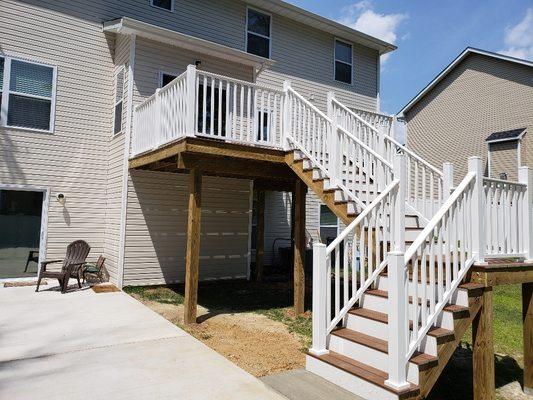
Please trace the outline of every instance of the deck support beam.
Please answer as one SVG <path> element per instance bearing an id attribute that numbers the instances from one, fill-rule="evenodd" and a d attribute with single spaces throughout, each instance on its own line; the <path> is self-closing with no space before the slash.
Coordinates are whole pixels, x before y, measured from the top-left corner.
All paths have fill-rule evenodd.
<path id="1" fill-rule="evenodd" d="M 523 381 L 524 385 L 524 393 L 533 396 L 533 282 L 522 283 L 522 300 L 523 322 L 524 358 L 524 377 Z"/>
<path id="2" fill-rule="evenodd" d="M 306 248 L 305 225 L 305 212 L 306 194 L 307 188 L 302 180 L 298 179 L 295 182 L 292 201 L 293 205 L 294 224 L 293 227 L 294 251 L 294 307 L 295 315 L 303 314 L 305 310 L 305 258 Z"/>
<path id="3" fill-rule="evenodd" d="M 264 218 L 265 206 L 265 190 L 257 190 L 257 224 L 256 226 L 257 230 L 256 241 L 257 239 L 256 248 L 256 269 L 255 280 L 259 282 L 263 279 L 264 252 L 264 234 L 265 222 Z"/>
<path id="4" fill-rule="evenodd" d="M 492 287 L 487 287 L 483 289 L 482 300 L 482 304 L 480 310 L 474 319 L 472 328 L 473 344 L 473 386 L 474 400 L 494 400 L 495 396 L 495 368 L 494 357 L 493 334 L 493 294 Z"/>
<path id="5" fill-rule="evenodd" d="M 186 266 L 185 283 L 184 316 L 184 323 L 189 324 L 196 323 L 197 311 L 197 300 L 199 268 L 200 240 L 201 212 L 202 172 L 197 168 L 190 169 L 189 178 L 188 220 L 187 231 Z"/>

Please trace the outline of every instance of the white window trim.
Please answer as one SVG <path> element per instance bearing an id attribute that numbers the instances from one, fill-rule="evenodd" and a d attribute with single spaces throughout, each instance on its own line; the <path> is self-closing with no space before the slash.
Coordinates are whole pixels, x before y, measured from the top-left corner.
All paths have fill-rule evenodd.
<path id="1" fill-rule="evenodd" d="M 50 188 L 37 186 L 24 185 L 0 184 L 0 189 L 3 190 L 28 191 L 39 192 L 43 192 L 43 198 L 41 216 L 40 241 L 39 242 L 39 255 L 37 275 L 40 272 L 41 264 L 45 259 L 46 255 L 46 250 L 48 226 L 48 212 L 50 200 Z M 22 278 L 16 278 L 12 279 L 8 278 L 4 278 L 0 279 L 0 283 L 6 281 L 18 281 L 35 280 L 35 277 L 24 277 Z"/>
<path id="2" fill-rule="evenodd" d="M 253 7 L 247 6 L 246 9 L 245 35 L 245 52 L 248 53 L 248 36 L 249 33 L 269 40 L 268 59 L 271 59 L 272 45 L 272 14 L 268 13 L 264 11 Z M 248 18 L 249 10 L 251 10 L 267 16 L 269 16 L 269 30 L 270 36 L 266 36 L 248 30 Z"/>
<path id="3" fill-rule="evenodd" d="M 171 6 L 170 10 L 163 7 L 158 6 L 154 4 L 154 0 L 150 0 L 149 2 L 150 6 L 158 9 L 173 13 L 175 9 L 175 0 L 171 0 Z"/>
<path id="4" fill-rule="evenodd" d="M 56 102 L 57 80 L 57 66 L 52 65 L 29 59 L 20 57 L 15 57 L 7 55 L 1 55 L 0 58 L 4 58 L 4 76 L 2 92 L 2 105 L 0 111 L 0 128 L 20 130 L 33 132 L 48 133 L 54 133 L 55 127 L 55 114 Z M 52 77 L 52 90 L 51 97 L 47 97 L 22 93 L 10 90 L 11 63 L 13 60 L 51 68 L 53 72 Z M 51 104 L 49 128 L 47 130 L 7 124 L 8 118 L 9 96 L 10 94 L 39 99 L 50 100 Z"/>
<path id="5" fill-rule="evenodd" d="M 335 37 L 334 40 L 334 52 L 333 73 L 333 77 L 334 81 L 345 85 L 349 85 L 352 86 L 354 81 L 353 76 L 353 44 L 344 40 Z M 336 43 L 339 42 L 350 46 L 351 50 L 351 63 L 348 63 L 344 61 L 340 60 L 337 59 L 336 52 Z M 345 82 L 340 80 L 337 80 L 335 75 L 336 69 L 336 62 L 339 62 L 350 66 L 350 83 Z"/>
<path id="6" fill-rule="evenodd" d="M 119 135 L 125 131 L 123 127 L 124 123 L 123 119 L 121 122 L 121 126 L 119 131 L 115 133 L 115 122 L 116 114 L 115 110 L 117 105 L 122 102 L 122 115 L 124 112 L 124 90 L 125 86 L 124 84 L 126 77 L 125 66 L 120 66 L 116 71 L 114 77 L 114 85 L 115 89 L 113 105 L 113 117 L 111 129 L 112 135 L 115 136 Z M 121 71 L 124 75 L 123 76 L 122 95 L 120 100 L 116 101 L 117 78 Z"/>

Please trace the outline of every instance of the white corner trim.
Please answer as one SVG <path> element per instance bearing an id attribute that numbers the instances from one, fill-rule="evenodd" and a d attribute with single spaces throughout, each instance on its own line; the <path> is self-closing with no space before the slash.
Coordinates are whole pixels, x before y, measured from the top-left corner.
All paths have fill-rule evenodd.
<path id="1" fill-rule="evenodd" d="M 133 89 L 134 79 L 136 43 L 136 35 L 132 33 L 131 38 L 129 59 L 128 68 L 128 82 L 127 95 L 126 130 L 123 159 L 122 185 L 120 217 L 119 240 L 119 244 L 117 266 L 117 287 L 122 290 L 123 286 L 126 232 L 127 208 L 128 192 L 128 167 L 132 130 Z"/>

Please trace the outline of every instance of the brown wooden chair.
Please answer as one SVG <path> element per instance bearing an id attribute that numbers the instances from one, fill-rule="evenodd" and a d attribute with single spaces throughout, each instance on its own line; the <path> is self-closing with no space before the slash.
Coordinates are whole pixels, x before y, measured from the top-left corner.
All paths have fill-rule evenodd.
<path id="1" fill-rule="evenodd" d="M 101 276 L 103 271 L 104 265 L 106 258 L 101 255 L 100 255 L 96 263 L 97 264 L 85 264 L 82 269 L 82 275 L 84 284 L 86 281 L 86 274 L 95 275 L 101 280 L 102 278 Z"/>
<path id="2" fill-rule="evenodd" d="M 37 292 L 39 288 L 42 278 L 53 278 L 57 279 L 61 287 L 61 292 L 65 293 L 67 289 L 69 279 L 72 277 L 77 279 L 79 288 L 81 288 L 81 284 L 80 280 L 82 273 L 82 268 L 90 251 L 90 247 L 84 240 L 78 240 L 71 243 L 67 246 L 65 259 L 59 260 L 42 261 L 39 273 L 36 291 Z M 63 264 L 60 271 L 47 271 L 47 265 L 55 263 L 61 263 Z"/>

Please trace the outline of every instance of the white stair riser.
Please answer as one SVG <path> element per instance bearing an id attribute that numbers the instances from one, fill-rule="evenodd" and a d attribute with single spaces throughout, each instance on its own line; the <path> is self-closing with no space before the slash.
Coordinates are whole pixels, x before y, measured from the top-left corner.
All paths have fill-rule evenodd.
<path id="1" fill-rule="evenodd" d="M 307 370 L 325 379 L 366 400 L 374 400 L 378 399 L 383 400 L 398 400 L 398 396 L 393 393 L 386 390 L 358 377 L 344 371 L 315 358 L 310 356 L 306 356 L 306 370 Z"/>
<path id="2" fill-rule="evenodd" d="M 316 180 L 321 179 L 325 177 L 325 174 L 319 169 L 314 169 L 313 172 L 313 179 Z"/>
<path id="3" fill-rule="evenodd" d="M 406 216 L 405 221 L 405 227 L 408 228 L 423 228 L 423 227 L 419 222 L 419 221 L 418 217 L 412 216 Z"/>
<path id="4" fill-rule="evenodd" d="M 389 359 L 388 354 L 348 340 L 334 335 L 330 335 L 329 344 L 328 349 L 337 353 L 341 354 L 354 360 L 363 363 L 372 367 L 388 373 Z M 410 361 L 408 368 L 408 373 L 407 380 L 412 383 L 417 384 L 419 383 L 419 373 L 418 366 Z"/>
<path id="5" fill-rule="evenodd" d="M 388 299 L 383 297 L 369 294 L 364 294 L 361 302 L 361 306 L 367 309 L 387 314 L 390 308 L 388 303 Z M 447 311 L 443 311 L 439 317 L 437 321 L 437 326 L 450 330 L 454 330 L 454 323 L 453 314 Z M 409 315 L 412 320 L 412 315 L 414 306 L 411 301 L 408 306 Z M 421 308 L 419 307 L 417 311 L 419 320 L 420 320 L 421 316 Z M 426 310 L 429 312 L 429 305 Z"/>
<path id="6" fill-rule="evenodd" d="M 410 230 L 412 229 L 406 230 L 405 231 L 405 241 L 414 242 L 423 230 L 423 228 L 418 228 L 415 230 Z"/>
<path id="7" fill-rule="evenodd" d="M 450 303 L 462 306 L 468 307 L 468 291 L 465 289 L 459 288 L 452 296 Z M 380 276 L 377 280 L 377 288 L 380 290 L 388 291 L 388 276 Z M 414 284 L 412 280 L 409 283 L 409 294 L 412 295 L 414 291 Z M 422 293 L 423 287 L 422 283 L 418 282 L 418 297 Z M 438 293 L 438 288 L 435 284 L 435 299 L 437 299 Z M 428 293 L 430 292 L 430 287 L 428 283 L 426 286 Z"/>
<path id="8" fill-rule="evenodd" d="M 348 314 L 347 324 L 346 328 L 380 339 L 388 341 L 389 330 L 387 324 L 367 318 L 352 314 Z M 429 336 L 425 336 L 421 344 L 420 351 L 430 355 L 437 356 L 437 341 L 435 337 Z"/>

